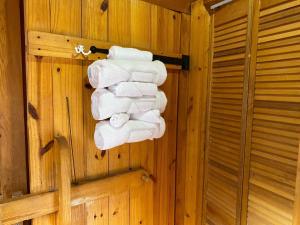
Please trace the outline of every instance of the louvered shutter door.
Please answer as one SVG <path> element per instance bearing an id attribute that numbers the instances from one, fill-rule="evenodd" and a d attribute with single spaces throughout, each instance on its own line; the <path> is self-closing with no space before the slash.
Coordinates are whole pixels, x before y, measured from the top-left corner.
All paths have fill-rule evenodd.
<path id="1" fill-rule="evenodd" d="M 215 16 L 213 35 L 213 53 L 212 72 L 210 84 L 210 95 L 209 99 L 210 109 L 210 115 L 208 119 L 208 136 L 206 150 L 206 190 L 205 194 L 206 220 L 206 224 L 213 224 L 217 225 L 222 224 L 238 224 L 239 218 L 239 211 L 241 184 L 241 162 L 243 147 L 242 140 L 243 118 L 243 97 L 245 93 L 244 85 L 246 58 L 247 18 L 247 12 L 242 16 L 230 15 L 231 19 L 227 22 L 222 21 L 227 13 L 216 11 Z M 228 5 L 228 10 L 232 10 L 229 7 L 244 7 L 240 3 L 245 4 L 240 1 L 239 5 Z"/>
<path id="2" fill-rule="evenodd" d="M 263 224 L 286 225 L 291 225 L 293 222 L 293 215 L 295 196 L 295 185 L 297 169 L 297 162 L 299 147 L 300 121 L 300 1 L 281 1 L 285 3 L 269 7 L 267 7 L 270 1 L 262 1 L 259 17 L 258 38 L 254 97 L 251 145 L 251 152 L 248 211 L 248 224 L 257 225 Z"/>

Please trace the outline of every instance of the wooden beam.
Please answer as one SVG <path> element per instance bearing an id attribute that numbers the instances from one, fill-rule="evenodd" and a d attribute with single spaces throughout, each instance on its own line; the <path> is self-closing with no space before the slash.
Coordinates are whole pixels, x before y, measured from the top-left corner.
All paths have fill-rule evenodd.
<path id="1" fill-rule="evenodd" d="M 191 1 L 189 0 L 145 0 L 143 1 L 149 2 L 154 4 L 159 5 L 165 8 L 171 9 L 172 10 L 181 12 L 190 14 L 191 12 L 191 7 L 190 9 Z"/>
<path id="2" fill-rule="evenodd" d="M 152 182 L 147 173 L 143 170 L 138 170 L 136 171 L 130 172 L 109 177 L 102 179 L 80 184 L 72 187 L 71 190 L 71 205 L 74 206 L 82 204 L 103 197 L 123 192 L 131 188 L 135 188 Z M 0 224 L 7 225 L 18 223 L 23 221 L 54 213 L 58 211 L 59 207 L 59 192 L 57 191 L 51 192 L 24 196 L 24 197 L 0 203 Z"/>
<path id="3" fill-rule="evenodd" d="M 1 98 L 0 105 L 0 186 L 0 194 L 5 199 L 10 198 L 16 193 L 27 194 L 26 158 L 25 129 L 24 122 L 24 103 L 23 92 L 22 59 L 21 33 L 20 24 L 19 5 L 21 1 L 15 0 L 4 0 L 0 2 L 0 28 L 1 32 L 0 39 L 0 94 Z"/>
<path id="4" fill-rule="evenodd" d="M 58 225 L 71 225 L 71 163 L 71 159 L 70 155 L 71 149 L 65 137 L 59 136 L 61 137 L 55 137 L 56 142 L 55 145 L 55 149 L 57 164 L 57 173 L 59 205 L 59 207 L 57 219 Z"/>
<path id="5" fill-rule="evenodd" d="M 90 46 L 95 46 L 102 49 L 108 49 L 115 44 L 113 43 L 91 39 L 87 39 L 71 36 L 62 35 L 44 32 L 34 31 L 29 31 L 28 34 L 27 48 L 27 53 L 31 55 L 39 56 L 43 56 L 63 58 L 71 59 L 88 60 L 93 60 L 104 59 L 108 55 L 100 53 L 92 54 L 85 57 L 81 54 L 75 53 L 75 48 L 79 45 L 85 46 L 85 51 L 89 51 Z M 161 51 L 163 50 L 157 51 L 149 49 L 143 49 L 150 51 L 154 54 L 168 57 L 172 57 L 180 59 L 182 58 L 182 54 L 175 53 L 171 52 Z M 182 67 L 178 65 L 166 65 L 167 69 L 181 70 Z M 134 47 L 136 46 L 131 46 L 121 45 L 127 47 Z"/>

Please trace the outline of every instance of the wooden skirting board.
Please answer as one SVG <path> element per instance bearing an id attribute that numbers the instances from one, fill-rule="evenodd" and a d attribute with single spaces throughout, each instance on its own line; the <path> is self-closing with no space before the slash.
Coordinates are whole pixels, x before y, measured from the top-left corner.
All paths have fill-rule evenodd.
<path id="1" fill-rule="evenodd" d="M 95 46 L 102 49 L 108 49 L 115 44 L 109 42 L 94 40 L 62 35 L 51 33 L 35 31 L 29 31 L 27 38 L 27 50 L 28 54 L 38 56 L 65 58 L 69 59 L 90 60 L 95 60 L 102 59 L 106 58 L 106 54 L 99 53 L 91 54 L 87 56 L 80 54 L 76 53 L 75 49 L 78 45 L 82 45 L 85 47 L 85 51 L 89 51 L 90 46 Z M 165 57 L 170 57 L 178 59 L 182 59 L 183 58 L 182 54 L 179 54 L 161 51 L 156 51 L 148 49 L 143 49 L 150 51 L 155 55 L 159 55 Z M 168 69 L 181 70 L 183 66 L 167 64 L 166 66 Z M 133 46 L 124 46 L 127 47 L 135 47 Z"/>
<path id="2" fill-rule="evenodd" d="M 57 161 L 57 177 L 58 191 L 29 195 L 25 196 L 0 203 L 0 225 L 9 225 L 58 212 L 58 225 L 71 225 L 71 207 L 79 205 L 104 197 L 120 193 L 144 185 L 152 185 L 152 181 L 146 171 L 142 170 L 138 170 L 117 175 L 97 180 L 75 185 L 71 187 L 71 172 L 70 149 L 66 138 L 60 136 L 55 138 L 56 141 L 54 150 Z"/>

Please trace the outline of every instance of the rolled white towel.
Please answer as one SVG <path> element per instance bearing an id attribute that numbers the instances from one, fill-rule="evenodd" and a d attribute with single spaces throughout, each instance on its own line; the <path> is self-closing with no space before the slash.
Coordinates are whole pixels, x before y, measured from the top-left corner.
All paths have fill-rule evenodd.
<path id="1" fill-rule="evenodd" d="M 144 112 L 133 114 L 130 115 L 130 119 L 134 120 L 138 120 L 146 122 L 156 123 L 160 123 L 161 116 L 160 115 L 160 111 L 155 109 L 156 110 L 151 110 Z"/>
<path id="2" fill-rule="evenodd" d="M 110 123 L 112 127 L 117 128 L 121 127 L 122 126 L 127 122 L 128 122 L 130 117 L 129 114 L 125 113 L 117 113 L 119 114 L 114 114 L 110 119 Z"/>
<path id="3" fill-rule="evenodd" d="M 123 97 L 118 97 L 113 93 L 106 89 L 96 89 L 92 95 L 91 100 L 92 98 L 92 114 L 95 120 L 104 120 L 109 118 L 113 115 L 119 113 L 128 113 L 128 114 L 144 112 L 149 110 L 156 109 L 160 110 L 160 112 L 164 112 L 167 103 L 167 99 L 165 95 L 161 90 L 157 92 L 156 96 L 150 97 L 135 98 Z"/>
<path id="4" fill-rule="evenodd" d="M 117 65 L 116 65 L 109 60 L 98 60 L 88 66 L 88 78 L 90 83 L 93 88 L 101 88 L 108 87 L 115 84 L 123 81 L 127 81 L 131 76 L 131 74 Z"/>
<path id="5" fill-rule="evenodd" d="M 109 55 L 107 56 L 109 59 L 118 60 L 116 59 L 129 60 L 133 60 L 138 61 L 136 60 L 143 61 L 152 61 L 153 59 L 153 55 L 151 52 L 147 51 L 143 51 L 133 48 L 125 48 L 118 46 L 112 46 L 109 50 Z"/>
<path id="6" fill-rule="evenodd" d="M 103 121 L 98 123 L 95 130 L 94 137 L 95 143 L 97 147 L 102 150 L 107 150 L 118 146 L 126 143 L 130 143 L 153 139 L 162 137 L 165 131 L 165 123 L 162 117 L 160 123 L 150 123 L 141 121 L 131 120 L 125 123 L 122 127 L 118 128 L 113 128 L 108 121 Z"/>
<path id="7" fill-rule="evenodd" d="M 117 84 L 109 87 L 109 90 L 113 92 L 116 96 L 125 97 L 134 97 L 151 96 L 155 96 L 158 90 L 157 85 L 152 83 L 132 82 L 121 82 Z"/>
<path id="8" fill-rule="evenodd" d="M 119 60 L 112 60 L 114 64 L 119 66 L 130 73 L 131 75 L 128 81 L 133 81 L 151 83 L 157 84 L 159 86 L 163 84 L 166 81 L 167 77 L 167 70 L 164 64 L 158 60 L 156 61 L 149 62 L 145 61 L 139 61 Z"/>
<path id="9" fill-rule="evenodd" d="M 158 61 L 150 62 L 123 60 L 110 60 L 106 59 L 96 61 L 88 67 L 88 76 L 90 84 L 95 88 L 105 88 L 119 83 L 120 82 L 132 81 L 149 83 L 153 83 L 159 86 L 163 84 L 167 77 L 167 71 L 165 66 L 162 62 Z"/>

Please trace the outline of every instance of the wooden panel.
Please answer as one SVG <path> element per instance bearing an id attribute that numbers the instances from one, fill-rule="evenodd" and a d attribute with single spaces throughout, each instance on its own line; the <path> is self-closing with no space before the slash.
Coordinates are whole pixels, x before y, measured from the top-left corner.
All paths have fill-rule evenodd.
<path id="1" fill-rule="evenodd" d="M 84 204 L 87 204 L 87 207 L 90 207 L 90 201 L 102 199 L 113 195 L 122 193 L 129 189 L 138 187 L 144 185 L 151 185 L 152 182 L 147 173 L 143 169 L 131 172 L 117 175 L 89 182 L 82 183 L 71 188 L 71 205 L 73 206 L 72 211 L 72 219 L 77 219 L 73 223 L 77 224 L 76 221 L 85 221 L 85 217 L 82 216 L 82 210 L 84 210 Z M 12 200 L 1 202 L 0 207 L 0 220 L 3 224 L 7 225 L 38 217 L 57 212 L 59 205 L 59 195 L 58 191 L 49 192 L 40 194 L 33 194 L 25 196 Z M 53 220 L 46 220 L 47 217 L 43 217 L 44 220 L 53 224 Z M 31 204 L 31 208 L 27 206 Z"/>
<path id="2" fill-rule="evenodd" d="M 94 131 L 97 121 L 94 120 L 90 109 L 91 105 L 91 97 L 93 90 L 88 85 L 87 70 L 87 66 L 92 62 L 84 62 L 82 70 L 83 78 L 83 105 L 84 109 L 88 109 L 83 111 L 83 121 L 84 149 L 86 156 L 86 178 L 93 178 L 101 176 L 104 176 L 108 174 L 108 154 L 102 154 L 96 147 L 94 141 Z M 99 41 L 107 41 L 108 35 L 108 16 L 107 9 L 104 11 L 99 10 L 99 6 L 102 4 L 102 0 L 82 0 L 82 37 L 92 39 Z M 102 201 L 98 201 L 94 204 L 100 203 L 100 208 L 102 208 Z M 95 207 L 90 205 L 89 207 Z M 99 215 L 97 218 L 99 221 Z"/>
<path id="3" fill-rule="evenodd" d="M 214 14 L 214 53 L 212 63 L 212 74 L 210 80 L 209 109 L 209 116 L 207 124 L 206 163 L 205 192 L 205 212 L 204 219 L 207 224 L 240 224 L 243 176 L 243 166 L 245 143 L 245 136 L 248 92 L 248 58 L 247 33 L 251 32 L 248 28 L 248 1 L 236 1 L 232 4 L 228 4 Z"/>
<path id="4" fill-rule="evenodd" d="M 131 0 L 131 9 L 130 14 L 131 22 L 130 20 L 131 28 L 131 45 L 136 46 L 140 48 L 150 49 L 151 45 L 151 4 L 143 1 L 137 0 Z M 137 225 L 142 224 L 149 225 L 153 225 L 153 186 L 149 185 L 147 186 L 143 186 L 130 190 L 130 225 Z M 153 175 L 153 170 L 154 150 L 155 146 L 153 141 L 145 141 L 140 143 L 130 144 L 130 169 L 142 168 L 147 169 L 150 174 Z M 142 19 L 140 18 L 145 17 Z"/>
<path id="5" fill-rule="evenodd" d="M 71 154 L 71 150 L 69 145 L 66 139 L 60 136 L 61 137 L 55 137 L 56 140 L 55 157 L 57 164 L 56 173 L 57 171 L 58 200 L 59 205 L 58 203 L 57 225 L 71 225 Z"/>
<path id="6" fill-rule="evenodd" d="M 297 207 L 295 196 L 296 187 L 297 165 L 299 150 L 299 135 L 300 101 L 297 87 L 300 83 L 299 73 L 297 64 L 290 63 L 298 59 L 299 49 L 299 43 L 295 42 L 295 38 L 300 34 L 299 23 L 300 19 L 299 14 L 300 1 L 274 1 L 274 4 L 269 1 L 262 1 L 258 24 L 258 46 L 256 61 L 256 68 L 253 77 L 254 81 L 253 90 L 253 112 L 251 138 L 251 153 L 249 187 L 248 220 L 248 224 L 293 224 L 293 216 L 296 222 L 297 213 L 294 214 L 294 207 Z M 262 218 L 260 222 L 256 218 Z"/>
<path id="7" fill-rule="evenodd" d="M 43 162 L 39 161 L 38 149 L 51 141 L 53 134 L 60 133 L 69 138 L 69 122 L 70 118 L 74 155 L 76 181 L 81 180 L 101 177 L 110 174 L 117 174 L 131 169 L 144 168 L 150 173 L 155 181 L 155 185 L 124 190 L 111 198 L 91 199 L 83 205 L 72 206 L 72 224 L 93 224 L 97 223 L 110 224 L 153 224 L 153 210 L 159 210 L 155 213 L 157 224 L 174 224 L 175 197 L 176 143 L 177 127 L 177 111 L 179 73 L 178 68 L 169 71 L 169 78 L 163 88 L 167 93 L 169 104 L 165 116 L 167 124 L 167 132 L 164 138 L 156 143 L 152 141 L 129 145 L 124 145 L 107 152 L 101 152 L 96 149 L 92 138 L 95 124 L 90 112 L 88 112 L 92 90 L 87 84 L 86 68 L 90 62 L 77 60 L 73 52 L 74 47 L 79 41 L 89 46 L 91 42 L 100 43 L 111 42 L 125 46 L 135 46 L 140 48 L 153 49 L 156 54 L 166 54 L 170 51 L 172 56 L 180 56 L 180 50 L 181 14 L 138 0 L 110 0 L 107 6 L 107 1 L 97 0 L 78 0 L 72 4 L 68 1 L 64 4 L 58 1 L 38 2 L 32 2 L 32 16 L 36 25 L 27 30 L 46 31 L 47 33 L 29 33 L 30 42 L 28 52 L 45 57 L 37 57 L 29 56 L 34 60 L 38 60 L 39 64 L 33 70 L 34 77 L 39 84 L 45 86 L 44 80 L 38 80 L 41 76 L 40 68 L 49 81 L 50 87 L 39 89 L 32 93 L 31 98 L 37 98 L 41 100 L 34 104 L 34 108 L 44 107 L 49 115 L 45 125 L 49 130 L 49 135 L 40 129 L 41 120 L 34 128 L 47 137 L 47 142 L 42 145 L 38 143 L 36 138 L 30 134 L 32 141 L 36 146 L 34 151 L 36 158 L 36 164 L 44 166 Z M 52 158 L 45 162 L 49 168 L 54 165 L 52 153 L 50 150 L 41 160 Z M 49 177 L 42 181 L 52 183 L 51 189 L 55 189 L 52 169 L 48 168 Z M 44 4 L 45 12 L 40 15 L 35 8 L 39 4 Z M 46 217 L 41 223 L 52 224 L 55 217 Z M 32 171 L 34 179 L 41 179 L 36 171 Z M 66 96 L 69 100 L 70 114 L 69 119 Z M 166 30 L 167 35 L 161 35 L 161 30 Z M 155 192 L 155 206 L 153 206 L 153 196 Z M 67 36 L 52 34 L 48 32 L 62 34 Z M 64 59 L 55 58 L 56 54 Z M 46 96 L 48 101 L 44 106 Z M 31 169 L 35 168 L 32 162 Z M 37 180 L 35 185 L 40 185 Z"/>
<path id="8" fill-rule="evenodd" d="M 300 140 L 299 142 L 299 149 L 298 158 L 297 173 L 296 184 L 294 207 L 294 212 L 293 225 L 299 225 L 300 221 L 300 212 L 299 214 L 300 208 Z"/>
<path id="9" fill-rule="evenodd" d="M 188 110 L 188 98 L 189 76 L 189 71 L 182 71 L 179 77 L 178 104 L 178 117 L 177 124 L 178 122 L 177 141 L 177 153 L 176 176 L 176 189 L 175 220 L 175 224 L 184 224 L 185 212 L 185 188 L 186 172 L 187 138 L 187 120 L 181 118 L 187 118 Z M 181 13 L 181 50 L 184 54 L 189 55 L 190 51 L 190 42 L 189 42 L 191 35 L 191 16 L 186 14 Z"/>
<path id="10" fill-rule="evenodd" d="M 151 3 L 156 4 L 169 9 L 176 11 L 178 11 L 186 13 L 190 13 L 190 4 L 191 4 L 190 0 L 144 0 Z"/>
<path id="11" fill-rule="evenodd" d="M 0 39 L 0 43 L 1 47 L 0 52 L 0 57 L 1 61 L 0 66 L 0 94 L 1 98 L 0 105 L 0 178 L 0 196 L 5 199 L 10 198 L 17 192 L 26 194 L 27 190 L 26 167 L 26 154 L 24 120 L 24 110 L 23 81 L 22 61 L 22 57 L 20 19 L 19 11 L 20 5 L 19 1 L 14 0 L 12 1 L 1 1 L 0 6 L 0 29 L 2 33 Z"/>
<path id="12" fill-rule="evenodd" d="M 106 225 L 109 223 L 108 216 L 109 198 L 107 197 L 99 199 L 86 203 L 85 209 L 86 207 L 86 214 L 87 218 L 86 220 L 86 224 L 91 225 Z"/>
<path id="13" fill-rule="evenodd" d="M 44 147 L 53 140 L 53 110 L 52 87 L 52 77 L 48 75 L 52 73 L 51 58 L 35 58 L 37 57 L 27 55 L 26 65 L 27 71 L 26 76 L 27 80 L 27 115 L 28 135 L 29 157 L 30 193 L 38 193 L 44 191 L 53 190 L 55 187 L 54 151 L 49 152 L 41 158 L 40 155 L 40 148 Z M 31 0 L 25 2 L 25 6 L 26 30 L 36 29 L 41 31 L 50 32 L 50 8 L 49 1 Z M 34 219 L 32 222 L 33 225 L 38 224 L 49 225 L 55 223 L 55 215 Z M 40 9 L 37 12 L 36 8 Z"/>
<path id="14" fill-rule="evenodd" d="M 211 21 L 208 13 L 204 6 L 202 1 L 198 1 L 192 4 L 191 27 L 191 40 L 190 45 L 191 67 L 188 77 L 188 85 L 187 120 L 187 137 L 186 144 L 187 142 L 185 165 L 186 163 L 185 180 L 185 204 L 183 224 L 187 225 L 202 224 L 202 209 L 203 201 L 202 197 L 203 193 L 204 158 L 205 136 L 205 125 L 207 98 L 207 91 L 209 67 L 211 53 L 210 45 Z"/>
<path id="15" fill-rule="evenodd" d="M 235 23 L 240 23 L 244 21 L 239 19 L 239 18 L 244 17 L 248 12 L 248 1 L 246 0 L 236 0 L 231 3 L 227 4 L 216 11 L 214 15 L 215 17 L 215 26 L 216 31 L 219 31 L 224 29 L 227 28 L 235 26 Z M 228 23 L 231 22 L 233 23 Z"/>
<path id="16" fill-rule="evenodd" d="M 156 182 L 154 186 L 154 224 L 160 225 L 169 224 L 174 224 L 175 200 L 175 181 L 176 159 L 176 145 L 177 111 L 178 81 L 179 71 L 168 70 L 168 78 L 164 85 L 160 87 L 165 93 L 168 99 L 168 104 L 165 112 L 163 115 L 166 121 L 166 131 L 163 137 L 156 141 L 155 156 L 154 160 L 155 164 L 154 175 Z M 180 53 L 180 36 L 181 14 L 164 8 L 152 5 L 151 10 L 151 48 L 156 50 L 167 51 L 171 51 L 176 53 Z M 161 35 L 162 30 L 166 31 L 165 35 Z"/>

